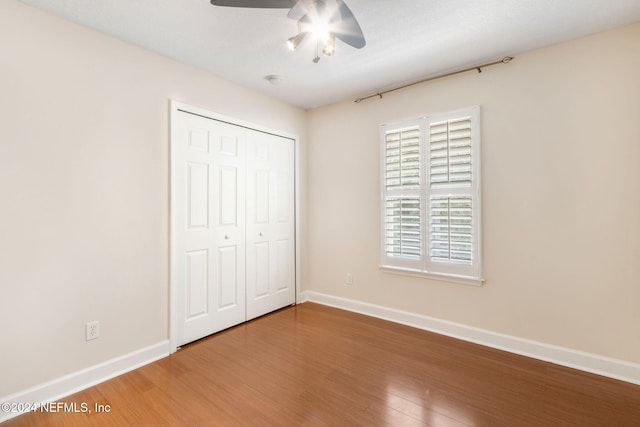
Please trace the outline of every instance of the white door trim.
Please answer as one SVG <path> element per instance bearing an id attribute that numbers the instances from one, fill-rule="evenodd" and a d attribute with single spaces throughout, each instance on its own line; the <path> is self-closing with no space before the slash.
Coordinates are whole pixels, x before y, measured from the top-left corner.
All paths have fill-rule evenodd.
<path id="1" fill-rule="evenodd" d="M 299 302 L 301 273 L 300 262 L 301 257 L 300 230 L 300 196 L 299 192 L 300 184 L 299 158 L 300 154 L 299 143 L 299 136 L 253 123 L 212 112 L 205 109 L 176 101 L 170 99 L 170 193 L 169 197 L 170 211 L 170 243 L 169 324 L 169 340 L 171 353 L 177 352 L 177 340 L 178 320 L 176 315 L 178 294 L 176 271 L 174 264 L 176 258 L 175 247 L 177 227 L 174 223 L 176 216 L 175 207 L 172 197 L 175 193 L 175 172 L 174 168 L 175 146 L 172 142 L 176 139 L 174 122 L 179 111 L 185 112 L 218 121 L 286 138 L 294 141 L 294 177 L 295 221 L 295 301 Z"/>

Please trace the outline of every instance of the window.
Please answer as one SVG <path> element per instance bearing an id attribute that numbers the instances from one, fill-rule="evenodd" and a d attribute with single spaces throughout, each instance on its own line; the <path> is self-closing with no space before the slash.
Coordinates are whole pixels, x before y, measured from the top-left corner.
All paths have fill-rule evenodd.
<path id="1" fill-rule="evenodd" d="M 464 110 L 381 126 L 381 249 L 382 267 L 389 270 L 425 276 L 436 276 L 442 279 L 481 285 L 480 154 L 480 136 L 479 107 L 475 106 Z"/>

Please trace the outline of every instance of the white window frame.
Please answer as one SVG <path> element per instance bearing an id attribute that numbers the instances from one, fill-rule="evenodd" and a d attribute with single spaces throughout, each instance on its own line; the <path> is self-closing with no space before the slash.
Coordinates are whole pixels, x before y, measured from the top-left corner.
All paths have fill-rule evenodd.
<path id="1" fill-rule="evenodd" d="M 381 270 L 388 272 L 412 276 L 431 278 L 451 282 L 480 286 L 484 281 L 482 276 L 481 195 L 481 158 L 480 106 L 471 107 L 442 114 L 427 116 L 380 125 L 380 248 Z M 471 120 L 471 182 L 469 186 L 442 185 L 437 188 L 431 188 L 430 177 L 430 164 L 428 156 L 430 145 L 430 124 L 453 120 L 468 116 Z M 459 196 L 462 195 L 471 197 L 472 233 L 471 264 L 452 261 L 435 261 L 431 259 L 430 246 L 431 236 L 430 196 Z M 414 126 L 420 126 L 420 188 L 409 190 L 387 190 L 386 171 L 386 150 L 385 137 L 387 133 Z M 419 258 L 407 258 L 400 256 L 391 256 L 387 254 L 386 198 L 415 196 L 419 195 L 420 205 L 421 253 Z"/>

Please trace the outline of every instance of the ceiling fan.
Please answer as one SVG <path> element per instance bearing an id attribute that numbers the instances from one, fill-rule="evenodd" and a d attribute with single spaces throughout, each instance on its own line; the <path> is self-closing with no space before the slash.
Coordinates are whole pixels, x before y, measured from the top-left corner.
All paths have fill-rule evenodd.
<path id="1" fill-rule="evenodd" d="M 295 50 L 302 41 L 308 36 L 316 37 L 316 55 L 312 61 L 316 63 L 320 60 L 319 53 L 320 44 L 322 47 L 322 52 L 329 57 L 335 52 L 335 42 L 336 38 L 355 48 L 360 49 L 367 45 L 361 28 L 352 12 L 343 0 L 211 0 L 211 4 L 218 6 L 252 8 L 275 8 L 290 9 L 287 16 L 298 21 L 298 34 L 288 39 L 287 44 L 291 50 Z"/>

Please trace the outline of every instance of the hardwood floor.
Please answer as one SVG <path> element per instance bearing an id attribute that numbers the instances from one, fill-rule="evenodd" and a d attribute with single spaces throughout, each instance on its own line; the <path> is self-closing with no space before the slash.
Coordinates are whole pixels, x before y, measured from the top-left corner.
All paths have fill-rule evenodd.
<path id="1" fill-rule="evenodd" d="M 640 426 L 640 386 L 629 384 L 476 345 L 377 319 L 311 303 L 290 307 L 191 344 L 171 356 L 61 400 L 82 410 L 83 402 L 91 412 L 30 413 L 6 422 L 2 426 L 199 425 L 296 426 L 300 425 L 495 426 Z M 95 404 L 103 405 L 110 412 L 95 412 Z"/>

